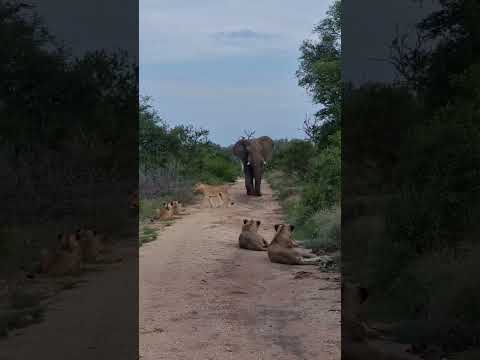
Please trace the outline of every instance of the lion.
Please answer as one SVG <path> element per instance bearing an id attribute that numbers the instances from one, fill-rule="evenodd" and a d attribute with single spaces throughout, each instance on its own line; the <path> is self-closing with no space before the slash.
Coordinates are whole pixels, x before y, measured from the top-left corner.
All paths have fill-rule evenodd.
<path id="1" fill-rule="evenodd" d="M 81 228 L 76 231 L 77 238 L 79 242 L 82 253 L 82 261 L 89 263 L 96 262 L 99 256 L 102 249 L 102 244 L 98 236 L 97 237 L 93 230 Z"/>
<path id="2" fill-rule="evenodd" d="M 194 193 L 199 193 L 203 194 L 208 201 L 210 205 L 210 207 L 215 208 L 225 206 L 231 206 L 232 203 L 229 196 L 227 186 L 220 185 L 218 186 L 209 185 L 202 183 L 197 183 L 193 189 Z"/>
<path id="3" fill-rule="evenodd" d="M 224 193 L 228 193 L 228 187 L 224 185 L 208 185 L 203 183 L 199 183 L 195 185 L 194 189 L 193 189 L 195 193 L 211 194 L 215 194 L 220 192 Z"/>
<path id="4" fill-rule="evenodd" d="M 52 252 L 45 249 L 42 250 L 40 264 L 40 272 L 53 276 L 74 275 L 78 275 L 82 269 L 82 252 L 75 232 L 69 235 L 61 234 L 58 235 L 59 244 L 57 248 Z"/>
<path id="5" fill-rule="evenodd" d="M 156 220 L 168 220 L 172 218 L 174 213 L 173 204 L 173 202 L 165 202 L 164 204 L 163 202 L 163 207 L 159 209 L 156 209 L 156 213 L 154 216 L 151 220 L 151 222 L 152 222 Z"/>
<path id="6" fill-rule="evenodd" d="M 183 205 L 180 201 L 174 200 L 176 201 L 172 201 L 171 203 L 173 210 L 173 215 L 180 215 L 184 213 L 184 210 Z"/>
<path id="7" fill-rule="evenodd" d="M 292 233 L 294 229 L 294 225 L 288 224 L 276 224 L 274 227 L 276 233 L 268 248 L 268 257 L 272 263 L 276 263 L 292 265 L 306 265 L 319 264 L 321 259 L 313 254 L 297 249 L 298 244 L 292 237 Z"/>
<path id="8" fill-rule="evenodd" d="M 245 249 L 249 250 L 262 251 L 267 251 L 268 243 L 258 232 L 261 221 L 257 220 L 253 220 L 243 219 L 242 231 L 239 237 L 239 247 Z"/>
<path id="9" fill-rule="evenodd" d="M 106 236 L 100 234 L 94 229 L 88 229 L 84 227 L 76 231 L 77 238 L 79 242 L 82 252 L 82 260 L 87 263 L 94 263 L 99 261 L 103 259 L 102 255 L 106 253 L 112 252 L 111 244 L 109 240 Z"/>
<path id="10" fill-rule="evenodd" d="M 228 195 L 228 193 L 225 195 L 224 193 L 220 192 L 218 195 L 222 202 L 222 206 L 223 205 L 226 207 L 231 207 L 236 203 L 233 201 L 231 201 Z"/>

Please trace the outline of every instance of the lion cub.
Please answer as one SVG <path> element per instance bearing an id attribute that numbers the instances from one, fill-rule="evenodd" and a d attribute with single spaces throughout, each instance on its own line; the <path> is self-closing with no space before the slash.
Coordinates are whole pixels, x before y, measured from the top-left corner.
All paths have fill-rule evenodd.
<path id="1" fill-rule="evenodd" d="M 165 201 L 162 208 L 158 209 L 156 209 L 156 213 L 152 219 L 151 218 L 151 222 L 155 221 L 156 220 L 167 220 L 172 218 L 174 213 L 174 209 L 173 202 L 166 203 Z"/>
<path id="2" fill-rule="evenodd" d="M 82 253 L 76 234 L 73 233 L 69 235 L 61 234 L 58 235 L 59 244 L 57 248 L 52 252 L 45 249 L 42 250 L 40 264 L 40 272 L 55 276 L 72 275 L 76 275 L 81 272 L 82 264 Z"/>
<path id="3" fill-rule="evenodd" d="M 221 201 L 222 201 L 222 205 L 226 207 L 231 207 L 236 203 L 233 201 L 231 201 L 228 195 L 228 193 L 226 193 L 226 195 L 221 192 L 218 195 Z"/>
<path id="4" fill-rule="evenodd" d="M 267 241 L 257 232 L 262 221 L 256 220 L 258 221 L 245 219 L 243 221 L 242 231 L 239 237 L 239 247 L 245 249 L 259 251 L 267 251 L 268 245 Z"/>
<path id="5" fill-rule="evenodd" d="M 77 230 L 76 233 L 82 252 L 82 260 L 87 263 L 93 263 L 97 262 L 101 259 L 101 255 L 112 251 L 111 245 L 104 235 L 102 235 L 91 229 L 82 228 Z"/>
<path id="6" fill-rule="evenodd" d="M 225 206 L 230 206 L 234 204 L 231 202 L 229 197 L 228 190 L 226 186 L 217 186 L 209 185 L 201 183 L 197 183 L 193 189 L 194 193 L 199 193 L 203 194 L 208 201 L 211 208 L 215 208 Z"/>
<path id="7" fill-rule="evenodd" d="M 274 227 L 276 233 L 268 248 L 268 256 L 271 262 L 292 265 L 303 265 L 318 264 L 321 259 L 311 254 L 295 249 L 298 245 L 292 237 L 292 233 L 294 229 L 294 226 L 289 224 L 276 224 Z"/>
<path id="8" fill-rule="evenodd" d="M 174 200 L 176 201 L 172 201 L 171 203 L 173 211 L 173 215 L 180 215 L 184 213 L 184 210 L 183 205 L 181 202 Z"/>

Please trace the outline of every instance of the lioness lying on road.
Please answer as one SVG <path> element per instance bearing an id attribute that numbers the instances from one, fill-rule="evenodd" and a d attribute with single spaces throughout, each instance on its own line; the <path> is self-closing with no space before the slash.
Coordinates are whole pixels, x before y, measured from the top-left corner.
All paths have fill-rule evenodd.
<path id="1" fill-rule="evenodd" d="M 199 193 L 204 194 L 206 200 L 208 200 L 210 207 L 215 208 L 224 206 L 229 207 L 235 204 L 230 199 L 227 186 L 217 186 L 209 185 L 202 183 L 198 183 L 193 189 L 194 193 Z"/>
<path id="2" fill-rule="evenodd" d="M 112 245 L 104 235 L 97 233 L 97 231 L 93 229 L 81 228 L 76 231 L 76 238 L 80 245 L 82 252 L 82 260 L 87 263 L 94 263 L 99 261 L 104 260 L 101 255 L 112 251 L 111 245 Z"/>
<path id="3" fill-rule="evenodd" d="M 245 219 L 243 221 L 242 231 L 239 237 L 239 247 L 244 249 L 260 251 L 267 251 L 268 246 L 268 242 L 258 233 L 258 229 L 262 221 L 256 220 L 258 221 Z"/>
<path id="4" fill-rule="evenodd" d="M 40 256 L 40 262 L 38 272 L 54 276 L 75 275 L 80 273 L 84 264 L 102 263 L 105 264 L 118 262 L 122 260 L 122 256 L 108 255 L 113 252 L 111 238 L 98 233 L 94 230 L 83 227 L 67 235 L 63 233 L 59 234 L 57 239 L 57 243 L 52 250 L 42 249 Z"/>
<path id="5" fill-rule="evenodd" d="M 81 272 L 82 258 L 82 251 L 75 233 L 67 235 L 63 234 L 58 234 L 58 246 L 52 251 L 43 249 L 41 253 L 40 266 L 39 272 L 55 276 L 70 275 L 76 275 Z"/>
<path id="6" fill-rule="evenodd" d="M 176 201 L 172 201 L 171 203 L 173 211 L 173 215 L 179 215 L 184 214 L 184 210 L 183 205 L 180 201 L 174 200 Z"/>
<path id="7" fill-rule="evenodd" d="M 163 207 L 158 209 L 155 209 L 156 213 L 151 220 L 152 223 L 156 220 L 168 220 L 172 218 L 174 214 L 174 206 L 173 202 L 165 202 L 164 204 L 163 202 Z"/>
<path id="8" fill-rule="evenodd" d="M 268 248 L 268 256 L 271 262 L 292 265 L 301 265 L 318 264 L 321 259 L 313 254 L 296 248 L 298 245 L 292 237 L 292 233 L 294 229 L 294 226 L 289 224 L 276 224 L 274 227 L 276 233 Z"/>

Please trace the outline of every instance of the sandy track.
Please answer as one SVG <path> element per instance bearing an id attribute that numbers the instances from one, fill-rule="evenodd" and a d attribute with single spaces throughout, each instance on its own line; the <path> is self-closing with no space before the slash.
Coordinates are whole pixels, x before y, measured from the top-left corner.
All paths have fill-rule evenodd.
<path id="1" fill-rule="evenodd" d="M 138 323 L 138 318 L 135 310 L 138 305 L 137 289 L 138 269 L 138 261 L 135 248 L 127 248 L 123 253 L 125 260 L 121 263 L 104 266 L 104 270 L 84 274 L 81 278 L 86 282 L 71 290 L 63 291 L 52 299 L 47 311 L 45 321 L 13 332 L 9 338 L 0 340 L 0 360 L 47 359 L 51 360 L 120 359 L 135 359 L 137 354 L 138 338 L 134 337 Z"/>
<path id="2" fill-rule="evenodd" d="M 143 359 L 222 360 L 233 359 L 250 360 L 284 359 L 321 360 L 340 359 L 340 295 L 338 274 L 322 274 L 313 266 L 288 266 L 270 263 L 265 252 L 256 252 L 238 249 L 237 242 L 242 220 L 246 217 L 262 220 L 261 233 L 270 241 L 274 233 L 273 224 L 281 222 L 281 211 L 267 182 L 263 186 L 264 197 L 258 198 L 245 196 L 243 182 L 238 182 L 229 190 L 237 205 L 227 209 L 202 209 L 195 207 L 188 209 L 189 214 L 163 230 L 156 241 L 144 245 L 140 250 L 140 288 L 139 295 L 140 327 L 140 355 Z M 313 276 L 294 280 L 294 275 L 300 271 L 312 272 Z"/>

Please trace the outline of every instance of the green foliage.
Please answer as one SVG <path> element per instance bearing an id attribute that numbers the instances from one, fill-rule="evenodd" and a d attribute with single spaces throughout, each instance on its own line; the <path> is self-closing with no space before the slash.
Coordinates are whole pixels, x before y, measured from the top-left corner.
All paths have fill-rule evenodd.
<path id="1" fill-rule="evenodd" d="M 208 131 L 203 129 L 196 129 L 191 126 L 180 125 L 170 128 L 151 106 L 148 98 L 144 98 L 141 103 L 140 110 L 139 153 L 140 171 L 146 174 L 159 169 L 166 168 L 174 162 L 177 171 L 175 175 L 209 183 L 233 182 L 239 174 L 240 167 L 228 150 L 212 143 L 208 139 Z"/>
<path id="2" fill-rule="evenodd" d="M 307 248 L 320 249 L 327 251 L 334 251 L 340 249 L 341 235 L 341 210 L 339 206 L 336 206 L 331 208 L 326 208 L 317 211 L 307 218 L 302 226 L 296 234 L 299 239 L 303 239 L 303 243 Z"/>
<path id="3" fill-rule="evenodd" d="M 319 37 L 313 40 L 309 39 L 304 41 L 300 48 L 301 54 L 299 61 L 299 67 L 296 73 L 299 85 L 305 88 L 312 97 L 313 103 L 321 105 L 321 109 L 315 114 L 313 119 L 304 119 L 304 130 L 308 140 L 278 140 L 274 142 L 273 160 L 270 164 L 269 180 L 288 213 L 288 220 L 296 226 L 296 236 L 308 246 L 314 248 L 320 248 L 330 251 L 339 249 L 340 243 L 341 146 L 340 116 L 342 87 L 340 62 L 341 58 L 341 1 L 336 0 L 330 7 L 325 18 L 312 31 Z M 284 180 L 277 180 L 278 176 Z"/>
<path id="4" fill-rule="evenodd" d="M 307 119 L 304 124 L 307 134 L 318 146 L 326 141 L 326 137 L 340 128 L 341 111 L 341 1 L 336 0 L 329 9 L 326 17 L 314 28 L 314 32 L 319 37 L 314 40 L 305 40 L 300 48 L 301 54 L 297 76 L 300 86 L 304 87 L 312 97 L 315 104 L 321 105 L 321 109 L 316 113 L 314 119 Z"/>
<path id="5" fill-rule="evenodd" d="M 337 132 L 329 137 L 329 144 L 316 155 L 309 160 L 309 168 L 307 174 L 309 184 L 305 187 L 303 196 L 306 207 L 310 208 L 316 211 L 325 208 L 329 208 L 340 201 L 341 177 L 341 153 L 340 132 L 338 129 Z"/>
<path id="6" fill-rule="evenodd" d="M 124 198 L 138 183 L 136 146 L 138 138 L 137 130 L 138 108 L 138 69 L 134 60 L 122 51 L 109 52 L 101 50 L 87 52 L 75 57 L 55 41 L 31 6 L 15 1 L 0 1 L 0 39 L 2 43 L 0 71 L 0 158 L 2 162 L 2 184 L 4 192 L 10 196 L 3 198 L 2 224 L 21 234 L 28 234 L 34 222 L 44 230 L 75 219 L 78 223 L 89 223 L 113 228 L 111 234 L 126 231 L 136 219 L 126 208 Z M 6 249 L 14 267 L 22 257 L 27 260 L 38 255 L 38 251 L 15 237 L 9 237 Z M 38 245 L 44 245 L 45 239 L 37 237 Z"/>
<path id="7" fill-rule="evenodd" d="M 341 156 L 341 149 L 340 130 L 328 137 L 328 143 L 324 148 L 320 148 L 307 140 L 294 140 L 286 142 L 275 143 L 276 154 L 275 159 L 270 165 L 269 181 L 288 213 L 288 220 L 297 227 L 296 237 L 305 243 L 307 247 L 318 248 L 330 251 L 339 249 L 340 214 Z"/>
<path id="8" fill-rule="evenodd" d="M 209 184 L 219 184 L 235 181 L 240 174 L 241 168 L 231 152 L 227 149 L 214 144 L 208 140 L 208 131 L 203 129 L 196 129 L 191 126 L 182 125 L 171 127 L 160 117 L 150 103 L 149 98 L 143 98 L 140 103 L 139 126 L 139 160 L 140 182 L 140 220 L 143 221 L 153 216 L 156 209 L 161 207 L 164 202 L 174 199 L 187 203 L 193 199 L 192 189 L 194 184 L 199 181 Z"/>
<path id="9" fill-rule="evenodd" d="M 372 202 L 367 201 L 364 213 L 373 213 L 382 220 L 370 228 L 354 228 L 353 221 L 344 222 L 344 244 L 346 263 L 352 277 L 370 287 L 372 294 L 368 307 L 371 318 L 381 321 L 411 320 L 401 324 L 394 331 L 401 341 L 441 345 L 448 351 L 461 351 L 475 344 L 480 325 L 478 266 L 478 218 L 480 214 L 480 192 L 478 186 L 480 171 L 480 57 L 472 49 L 479 46 L 478 18 L 480 6 L 476 1 L 461 0 L 457 1 L 440 1 L 441 9 L 429 16 L 417 26 L 425 37 L 435 41 L 436 46 L 410 50 L 403 48 L 402 39 L 395 39 L 393 44 L 394 54 L 393 62 L 403 77 L 404 83 L 389 86 L 372 84 L 356 89 L 347 89 L 344 105 L 345 119 L 355 119 L 345 127 L 343 135 L 349 145 L 343 155 L 345 160 L 343 176 L 351 179 L 343 191 L 346 198 L 358 195 L 368 198 L 386 197 L 384 210 L 376 209 Z M 383 236 L 374 236 L 375 230 L 385 225 Z M 367 216 L 361 214 L 354 221 L 359 221 Z M 366 128 L 369 136 L 362 137 Z M 363 246 L 354 247 L 360 240 Z"/>
<path id="10" fill-rule="evenodd" d="M 301 177 L 305 176 L 309 167 L 309 159 L 311 159 L 315 151 L 314 145 L 311 142 L 302 140 L 293 140 L 279 144 L 275 141 L 275 154 L 271 166 L 289 170 L 290 171 Z"/>
<path id="11" fill-rule="evenodd" d="M 63 151 L 69 155 L 72 144 L 77 144 L 86 159 L 99 160 L 92 167 L 97 165 L 106 171 L 118 171 L 123 168 L 127 169 L 137 155 L 125 153 L 123 157 L 117 155 L 125 149 L 125 144 L 135 143 L 137 135 L 132 129 L 132 119 L 136 118 L 138 90 L 138 69 L 129 59 L 126 54 L 120 51 L 111 53 L 101 50 L 90 52 L 75 58 L 57 43 L 49 33 L 38 16 L 32 11 L 30 6 L 14 2 L 1 2 L 0 7 L 0 39 L 3 45 L 1 50 L 2 62 L 9 65 L 0 67 L 0 77 L 5 80 L 0 87 L 1 108 L 0 141 L 13 147 L 16 156 L 31 156 L 33 152 L 40 153 L 48 150 Z M 99 156 L 107 146 L 110 150 Z"/>
<path id="12" fill-rule="evenodd" d="M 158 229 L 146 226 L 142 226 L 140 231 L 139 238 L 140 246 L 146 243 L 156 240 L 158 236 Z"/>

